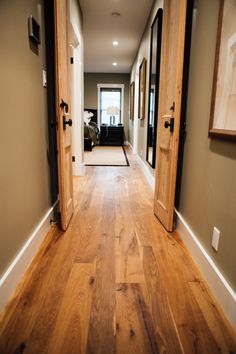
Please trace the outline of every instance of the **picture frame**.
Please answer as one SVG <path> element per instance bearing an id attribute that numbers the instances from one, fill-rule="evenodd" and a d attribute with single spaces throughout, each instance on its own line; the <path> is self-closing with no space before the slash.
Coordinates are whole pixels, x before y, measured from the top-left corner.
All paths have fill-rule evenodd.
<path id="1" fill-rule="evenodd" d="M 209 137 L 236 140 L 236 115 L 235 111 L 236 105 L 236 20 L 235 22 L 236 14 L 236 4 L 234 0 L 220 0 L 217 35 L 213 81 L 210 118 L 209 127 Z"/>
<path id="2" fill-rule="evenodd" d="M 146 67 L 147 62 L 146 58 L 143 58 L 139 68 L 139 89 L 138 114 L 138 118 L 143 120 L 144 118 L 145 120 L 145 110 L 146 92 Z"/>
<path id="3" fill-rule="evenodd" d="M 130 119 L 133 120 L 134 120 L 134 105 L 135 89 L 135 82 L 133 81 L 130 85 Z"/>

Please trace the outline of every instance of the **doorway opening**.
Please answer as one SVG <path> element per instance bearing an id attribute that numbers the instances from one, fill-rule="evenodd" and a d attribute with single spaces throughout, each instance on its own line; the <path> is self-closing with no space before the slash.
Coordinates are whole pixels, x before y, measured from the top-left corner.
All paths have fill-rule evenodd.
<path id="1" fill-rule="evenodd" d="M 126 154 L 124 148 L 124 84 L 100 83 L 97 86 L 97 111 L 95 110 L 86 109 L 86 117 L 84 129 L 85 129 L 85 142 L 89 141 L 85 146 L 85 165 L 118 166 L 129 166 Z"/>

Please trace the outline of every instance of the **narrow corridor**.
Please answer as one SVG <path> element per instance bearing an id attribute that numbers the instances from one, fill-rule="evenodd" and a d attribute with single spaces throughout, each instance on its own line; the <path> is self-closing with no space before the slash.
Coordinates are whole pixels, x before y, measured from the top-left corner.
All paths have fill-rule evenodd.
<path id="1" fill-rule="evenodd" d="M 176 233 L 171 235 L 166 232 L 153 214 L 153 193 L 146 181 L 134 156 L 128 151 L 131 167 L 88 167 L 85 177 L 78 177 L 74 179 L 75 209 L 73 219 L 67 231 L 63 233 L 53 226 L 34 261 L 6 310 L 2 323 L 0 341 L 0 354 L 20 353 L 29 354 L 71 354 L 76 353 L 113 354 L 184 353 L 188 354 L 197 353 L 236 353 L 236 343 L 232 333 L 211 295 L 205 282 Z"/>

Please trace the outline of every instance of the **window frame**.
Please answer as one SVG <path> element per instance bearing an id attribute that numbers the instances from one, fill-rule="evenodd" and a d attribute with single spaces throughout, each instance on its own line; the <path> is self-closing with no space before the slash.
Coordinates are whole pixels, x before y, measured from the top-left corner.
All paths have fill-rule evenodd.
<path id="1" fill-rule="evenodd" d="M 100 108 L 101 110 L 100 99 L 100 92 L 102 88 L 112 88 L 110 89 L 116 88 L 121 89 L 121 122 L 123 126 L 124 124 L 124 91 L 125 85 L 123 84 L 113 84 L 105 83 L 107 84 L 105 84 L 101 83 L 97 84 L 97 105 L 98 109 L 97 116 L 97 123 L 99 128 L 101 125 Z"/>

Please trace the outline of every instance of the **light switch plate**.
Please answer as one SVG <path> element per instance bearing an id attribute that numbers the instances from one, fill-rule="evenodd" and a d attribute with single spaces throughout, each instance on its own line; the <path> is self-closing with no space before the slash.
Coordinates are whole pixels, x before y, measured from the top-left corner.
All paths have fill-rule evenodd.
<path id="1" fill-rule="evenodd" d="M 214 251 L 218 251 L 218 247 L 220 235 L 220 231 L 215 227 L 213 228 L 212 243 L 212 247 L 216 250 Z"/>

